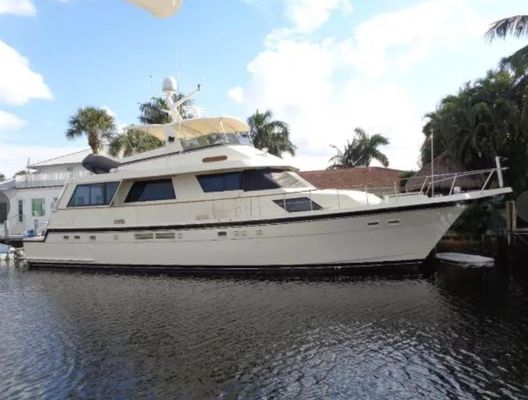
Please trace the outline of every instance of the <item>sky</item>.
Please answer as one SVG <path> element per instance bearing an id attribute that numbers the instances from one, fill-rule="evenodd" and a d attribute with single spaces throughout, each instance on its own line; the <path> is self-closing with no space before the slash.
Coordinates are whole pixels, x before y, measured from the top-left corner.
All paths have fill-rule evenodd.
<path id="1" fill-rule="evenodd" d="M 227 115 L 245 119 L 256 110 L 272 110 L 274 117 L 289 123 L 297 154 L 290 162 L 303 170 L 324 169 L 335 151 L 330 145 L 342 147 L 353 138 L 355 127 L 361 127 L 371 134 L 380 132 L 391 141 L 384 149 L 393 169 L 418 169 L 424 114 L 434 110 L 443 96 L 455 93 L 465 82 L 481 77 L 504 57 L 525 44 L 521 39 L 511 39 L 489 43 L 483 36 L 492 21 L 508 16 L 528 13 L 525 0 L 185 0 L 179 11 L 170 18 L 160 19 L 124 0 L 0 0 L 0 173 L 10 176 L 25 165 L 88 147 L 85 139 L 67 140 L 65 136 L 69 118 L 81 107 L 90 105 L 107 109 L 122 126 L 137 123 L 138 104 L 161 94 L 161 80 L 167 76 L 174 76 L 185 94 L 201 83 L 202 91 L 195 98 L 196 109 L 204 116 Z"/>

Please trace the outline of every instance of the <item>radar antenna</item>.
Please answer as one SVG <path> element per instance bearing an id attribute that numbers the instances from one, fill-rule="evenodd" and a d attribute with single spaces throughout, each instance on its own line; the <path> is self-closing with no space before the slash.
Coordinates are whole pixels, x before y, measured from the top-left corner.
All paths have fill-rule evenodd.
<path id="1" fill-rule="evenodd" d="M 201 91 L 201 86 L 202 85 L 198 84 L 196 89 L 180 99 L 175 101 L 177 93 L 178 93 L 176 80 L 172 77 L 168 77 L 163 80 L 162 89 L 165 95 L 167 103 L 170 109 L 169 113 L 172 118 L 173 122 L 180 122 L 183 118 L 180 113 L 179 109 L 183 104 L 197 93 Z"/>

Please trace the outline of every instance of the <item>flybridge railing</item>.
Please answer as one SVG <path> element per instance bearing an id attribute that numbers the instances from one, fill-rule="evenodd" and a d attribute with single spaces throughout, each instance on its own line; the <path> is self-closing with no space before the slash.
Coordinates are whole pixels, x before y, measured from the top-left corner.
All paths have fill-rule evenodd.
<path id="1" fill-rule="evenodd" d="M 496 168 L 484 169 L 471 171 L 422 176 L 414 176 L 406 179 L 407 182 L 418 179 L 423 182 L 418 193 L 421 194 L 435 196 L 435 186 L 445 193 L 448 185 L 447 195 L 450 195 L 461 192 L 461 187 L 457 183 L 464 185 L 463 179 L 471 181 L 465 185 L 473 187 L 469 190 L 479 190 L 474 188 L 479 186 L 479 181 L 484 180 L 480 188 L 481 191 L 490 188 L 493 177 L 497 178 L 498 187 L 502 188 L 504 185 L 503 172 L 509 168 L 501 167 L 500 161 L 500 157 L 495 157 Z"/>
<path id="2" fill-rule="evenodd" d="M 418 193 L 426 195 L 434 195 L 434 185 L 443 185 L 445 183 L 449 183 L 449 190 L 447 191 L 447 195 L 451 195 L 459 192 L 460 188 L 461 187 L 456 185 L 464 178 L 472 178 L 477 176 L 482 177 L 486 176 L 480 190 L 485 190 L 490 187 L 490 183 L 495 175 L 500 176 L 499 171 L 501 172 L 507 170 L 507 168 L 501 168 L 500 170 L 493 168 L 495 169 L 488 169 L 464 172 L 458 172 L 454 173 L 442 174 L 431 176 L 411 177 L 406 180 L 417 179 L 424 180 Z M 498 187 L 503 187 L 502 181 L 500 182 Z M 499 177 L 499 181 L 503 178 Z M 478 184 L 475 181 L 475 186 Z M 472 190 L 478 190 L 477 188 Z"/>

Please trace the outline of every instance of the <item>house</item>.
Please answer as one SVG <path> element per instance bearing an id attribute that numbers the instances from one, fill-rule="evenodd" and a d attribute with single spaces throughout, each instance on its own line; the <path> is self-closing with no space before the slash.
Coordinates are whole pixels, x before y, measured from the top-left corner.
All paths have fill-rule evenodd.
<path id="1" fill-rule="evenodd" d="M 73 177 L 89 174 L 89 172 L 82 167 L 81 162 L 92 151 L 89 149 L 33 164 L 28 166 L 27 173 L 23 175 L 18 175 L 13 178 L 0 183 L 0 237 L 4 237 L 6 224 L 10 234 L 17 235 L 32 229 L 38 232 L 45 227 L 66 180 Z"/>

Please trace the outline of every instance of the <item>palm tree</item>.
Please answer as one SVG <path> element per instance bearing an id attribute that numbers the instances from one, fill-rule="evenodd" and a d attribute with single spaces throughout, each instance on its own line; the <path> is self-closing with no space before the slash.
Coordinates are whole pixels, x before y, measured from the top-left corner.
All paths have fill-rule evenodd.
<path id="1" fill-rule="evenodd" d="M 131 128 L 114 138 L 110 143 L 109 150 L 109 154 L 115 157 L 119 156 L 122 153 L 123 158 L 139 153 L 158 148 L 163 146 L 163 141 L 137 128 Z"/>
<path id="2" fill-rule="evenodd" d="M 509 36 L 513 36 L 518 38 L 523 37 L 528 37 L 528 15 L 518 15 L 501 19 L 493 23 L 485 34 L 488 40 L 492 41 L 498 38 L 503 39 Z M 511 55 L 502 59 L 500 63 L 501 68 L 511 70 L 517 78 L 525 74 L 528 68 L 528 46 L 524 46 Z"/>
<path id="3" fill-rule="evenodd" d="M 361 166 L 362 161 L 361 154 L 362 149 L 355 136 L 351 144 L 347 139 L 347 143 L 341 151 L 335 144 L 330 146 L 335 149 L 337 153 L 330 158 L 329 162 L 332 163 L 328 168 L 329 169 L 353 168 L 356 167 Z"/>
<path id="4" fill-rule="evenodd" d="M 291 142 L 289 136 L 290 134 L 288 124 L 282 121 L 271 119 L 274 117 L 270 109 L 262 113 L 257 110 L 254 114 L 247 119 L 248 124 L 250 127 L 250 133 L 252 141 L 255 147 L 259 149 L 263 149 L 266 148 L 269 153 L 279 157 L 285 152 L 295 155 L 296 146 Z"/>
<path id="5" fill-rule="evenodd" d="M 172 122 L 172 120 L 166 100 L 160 97 L 153 97 L 147 102 L 139 104 L 140 114 L 138 118 L 141 123 L 146 124 L 164 124 Z M 179 106 L 178 110 L 183 119 L 193 118 L 193 114 L 186 109 L 194 103 L 189 99 Z M 173 99 L 174 103 L 180 100 L 185 96 L 180 93 L 174 95 Z"/>
<path id="6" fill-rule="evenodd" d="M 426 115 L 428 120 L 422 131 L 426 137 L 422 146 L 422 163 L 430 162 L 430 135 L 434 130 L 434 143 L 436 155 L 444 154 L 467 169 L 484 169 L 494 164 L 496 156 L 507 157 L 509 166 L 508 179 L 517 194 L 528 188 L 528 160 L 526 156 L 528 150 L 528 99 L 525 94 L 528 89 L 528 80 L 518 80 L 510 70 L 489 71 L 485 77 L 466 84 L 456 94 L 445 97 L 439 104 L 435 111 Z"/>
<path id="7" fill-rule="evenodd" d="M 88 143 L 94 154 L 98 154 L 104 143 L 112 140 L 115 134 L 115 120 L 106 110 L 94 107 L 85 107 L 78 110 L 76 114 L 71 117 L 69 121 L 69 128 L 66 133 L 66 137 L 69 139 L 73 139 L 81 136 L 86 135 L 88 139 Z"/>
<path id="8" fill-rule="evenodd" d="M 328 168 L 332 169 L 337 168 L 346 168 L 362 166 L 369 167 L 372 161 L 373 160 L 377 160 L 386 168 L 389 164 L 387 156 L 380 151 L 378 147 L 389 144 L 389 140 L 381 134 L 368 135 L 362 128 L 357 127 L 354 131 L 355 135 L 351 143 L 347 141 L 343 151 L 339 150 L 336 146 L 332 145 L 333 148 L 337 150 L 337 154 L 332 157 L 328 162 L 334 163 Z"/>

